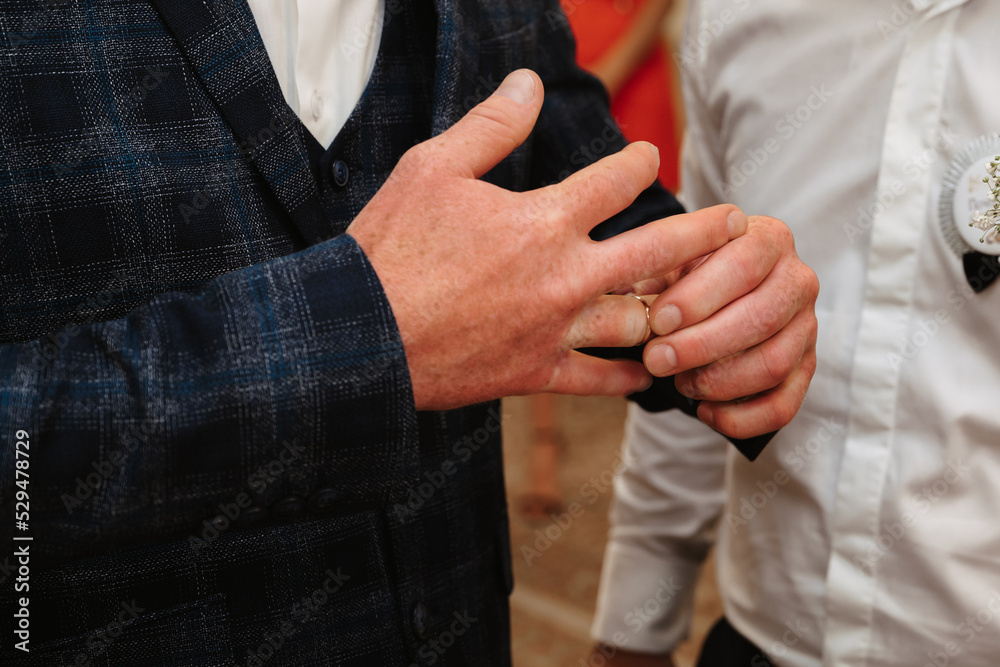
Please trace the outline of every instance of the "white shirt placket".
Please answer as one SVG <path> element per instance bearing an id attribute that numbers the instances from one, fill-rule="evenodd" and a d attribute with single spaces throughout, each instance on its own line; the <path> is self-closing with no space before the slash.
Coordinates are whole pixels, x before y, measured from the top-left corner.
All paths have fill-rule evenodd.
<path id="1" fill-rule="evenodd" d="M 920 245 L 926 229 L 933 177 L 928 169 L 915 180 L 904 173 L 905 166 L 916 156 L 933 149 L 939 126 L 949 58 L 958 12 L 952 10 L 963 1 L 951 0 L 927 9 L 908 37 L 895 82 L 885 132 L 877 191 L 880 200 L 893 202 L 876 210 L 871 231 L 867 282 L 850 389 L 851 411 L 843 461 L 850 462 L 840 472 L 831 528 L 831 555 L 827 575 L 827 607 L 823 661 L 824 667 L 861 667 L 867 663 L 870 645 L 872 606 L 877 590 L 876 568 L 863 566 L 863 557 L 879 537 L 888 468 L 892 457 L 899 384 L 899 367 L 890 360 L 906 339 L 913 308 Z"/>

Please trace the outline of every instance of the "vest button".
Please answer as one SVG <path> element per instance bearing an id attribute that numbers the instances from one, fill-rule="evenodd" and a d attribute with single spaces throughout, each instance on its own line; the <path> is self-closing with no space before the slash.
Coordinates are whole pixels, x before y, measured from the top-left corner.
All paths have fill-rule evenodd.
<path id="1" fill-rule="evenodd" d="M 314 120 L 318 120 L 322 117 L 324 108 L 324 101 L 318 92 L 314 92 L 311 101 L 311 107 Z"/>
<path id="2" fill-rule="evenodd" d="M 309 502 L 310 510 L 318 512 L 322 512 L 332 510 L 338 498 L 338 493 L 332 489 L 322 489 L 310 498 Z"/>
<path id="3" fill-rule="evenodd" d="M 291 496 L 276 502 L 272 508 L 272 513 L 282 519 L 289 519 L 295 517 L 303 511 L 304 507 L 304 503 L 299 497 Z"/>
<path id="4" fill-rule="evenodd" d="M 349 170 L 347 164 L 341 160 L 336 160 L 331 167 L 331 172 L 334 183 L 339 187 L 343 187 L 347 185 L 349 178 Z"/>
<path id="5" fill-rule="evenodd" d="M 419 639 L 424 639 L 427 633 L 429 617 L 429 611 L 425 603 L 419 602 L 414 605 L 412 616 L 412 624 L 414 632 Z"/>
<path id="6" fill-rule="evenodd" d="M 267 517 L 267 513 L 262 507 L 252 506 L 243 510 L 236 523 L 241 528 L 249 528 L 258 526 L 264 523 Z"/>

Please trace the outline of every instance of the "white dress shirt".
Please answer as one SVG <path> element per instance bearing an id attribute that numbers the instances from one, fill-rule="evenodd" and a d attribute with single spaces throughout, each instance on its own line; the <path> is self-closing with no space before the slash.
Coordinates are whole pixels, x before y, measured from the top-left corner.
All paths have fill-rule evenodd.
<path id="1" fill-rule="evenodd" d="M 985 198 L 983 159 L 1000 149 L 1000 60 L 996 56 L 1000 3 L 986 0 L 702 0 L 693 2 L 680 51 L 690 126 L 684 157 L 684 200 L 691 209 L 731 201 L 749 212 L 781 217 L 793 229 L 799 254 L 820 275 L 818 369 L 800 415 L 775 438 L 756 463 L 749 463 L 709 429 L 679 414 L 647 414 L 633 407 L 625 440 L 633 463 L 618 480 L 594 637 L 638 651 L 670 651 L 688 630 L 692 588 L 702 559 L 716 536 L 718 577 L 727 618 L 777 664 L 807 667 L 997 667 L 1000 655 L 1000 281 L 979 295 L 969 289 L 960 258 L 953 209 L 965 224 L 971 200 Z M 663 582 L 682 589 L 662 600 Z"/>
<path id="2" fill-rule="evenodd" d="M 322 146 L 329 147 L 362 96 L 373 69 L 380 44 L 383 24 L 384 0 L 247 0 L 251 9 L 286 101 Z"/>

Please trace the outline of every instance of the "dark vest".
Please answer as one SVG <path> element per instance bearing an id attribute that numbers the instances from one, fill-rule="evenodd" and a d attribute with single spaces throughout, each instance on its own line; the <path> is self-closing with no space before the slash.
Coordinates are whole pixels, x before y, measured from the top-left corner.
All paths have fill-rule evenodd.
<path id="1" fill-rule="evenodd" d="M 402 605 L 416 637 L 431 640 L 448 630 L 458 619 L 471 626 L 462 630 L 481 636 L 470 643 L 489 647 L 491 664 L 509 664 L 509 624 L 507 598 L 513 586 L 502 457 L 499 401 L 464 409 L 420 414 L 421 476 L 405 504 L 397 504 L 386 517 L 388 533 L 398 565 Z M 383 184 L 404 152 L 417 142 L 430 138 L 436 45 L 436 14 L 431 0 L 386 5 L 385 27 L 373 74 L 359 104 L 328 150 L 324 150 L 310 135 L 310 157 L 320 188 L 325 213 L 340 234 Z M 418 664 L 455 665 L 486 664 L 459 648 L 438 652 L 430 642 L 418 648 Z M 426 571 L 439 572 L 440 587 L 429 589 L 418 582 Z"/>

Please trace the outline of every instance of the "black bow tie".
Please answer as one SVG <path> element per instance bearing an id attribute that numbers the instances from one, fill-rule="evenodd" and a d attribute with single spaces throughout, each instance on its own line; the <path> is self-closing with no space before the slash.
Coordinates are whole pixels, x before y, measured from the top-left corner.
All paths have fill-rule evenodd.
<path id="1" fill-rule="evenodd" d="M 963 264 L 966 276 L 970 286 L 976 293 L 981 293 L 993 283 L 1000 274 L 1000 257 L 986 254 L 975 251 L 969 251 L 963 257 Z"/>

